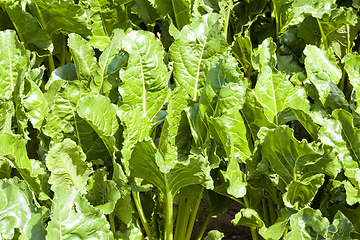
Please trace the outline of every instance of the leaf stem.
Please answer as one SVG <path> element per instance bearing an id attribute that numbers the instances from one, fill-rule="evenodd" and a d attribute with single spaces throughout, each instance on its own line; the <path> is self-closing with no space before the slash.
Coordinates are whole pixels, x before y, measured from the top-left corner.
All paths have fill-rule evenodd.
<path id="1" fill-rule="evenodd" d="M 206 229 L 206 227 L 210 219 L 210 214 L 207 213 L 201 228 L 198 235 L 197 240 L 201 240 L 204 233 Z"/>
<path id="2" fill-rule="evenodd" d="M 232 1 L 228 1 L 228 5 L 225 13 L 224 28 L 225 36 L 226 40 L 228 40 L 228 29 L 230 17 L 230 13 L 233 6 L 233 1 L 231 0 Z"/>
<path id="3" fill-rule="evenodd" d="M 165 240 L 172 240 L 173 238 L 173 197 L 169 187 L 169 185 L 166 175 L 165 177 L 166 192 L 165 207 Z"/>
<path id="4" fill-rule="evenodd" d="M 194 208 L 192 211 L 190 220 L 188 226 L 187 232 L 186 235 L 185 240 L 190 240 L 194 224 L 196 219 L 197 213 L 199 208 L 203 193 L 204 189 L 204 187 L 202 187 L 202 189 L 200 193 Z"/>
<path id="5" fill-rule="evenodd" d="M 145 231 L 147 235 L 149 240 L 152 240 L 152 234 L 149 226 L 144 213 L 143 209 L 141 205 L 139 194 L 140 193 L 132 191 L 132 193 L 135 204 L 136 207 L 142 223 L 145 229 Z"/>
<path id="6" fill-rule="evenodd" d="M 270 223 L 268 213 L 267 203 L 265 198 L 264 198 L 261 200 L 262 204 L 261 202 L 263 214 L 263 219 L 264 221 L 266 226 L 269 227 L 270 225 Z"/>
<path id="7" fill-rule="evenodd" d="M 110 224 L 110 228 L 113 233 L 115 233 L 116 229 L 115 228 L 114 213 L 110 213 L 109 218 Z"/>
<path id="8" fill-rule="evenodd" d="M 275 223 L 277 219 L 276 208 L 272 200 L 273 199 L 267 198 L 268 210 L 269 208 L 270 216 L 270 224 L 269 226 Z"/>
<path id="9" fill-rule="evenodd" d="M 319 28 L 321 33 L 321 35 L 323 39 L 324 45 L 327 52 L 330 53 L 330 51 L 326 36 L 325 35 L 320 22 L 318 18 L 316 18 L 318 23 Z"/>
<path id="10" fill-rule="evenodd" d="M 179 239 L 180 231 L 184 229 L 180 229 L 182 213 L 184 212 L 185 208 L 184 208 L 186 203 L 186 199 L 185 197 L 181 197 L 179 201 L 179 204 L 177 213 L 176 226 L 175 233 L 174 235 L 175 239 Z"/>
<path id="11" fill-rule="evenodd" d="M 191 201 L 189 200 L 183 202 L 184 207 L 181 209 L 184 209 L 180 212 L 178 212 L 179 219 L 180 219 L 179 223 L 175 224 L 178 226 L 175 226 L 179 229 L 178 234 L 178 236 L 174 238 L 177 239 L 185 239 L 185 236 L 187 232 L 188 225 L 191 209 Z M 186 200 L 185 196 L 184 199 L 185 200 Z"/>
<path id="12" fill-rule="evenodd" d="M 253 240 L 258 240 L 258 235 L 255 227 L 250 227 L 250 230 L 252 237 Z M 250 205 L 247 197 L 246 195 L 243 197 L 245 205 L 246 208 L 250 208 Z"/>

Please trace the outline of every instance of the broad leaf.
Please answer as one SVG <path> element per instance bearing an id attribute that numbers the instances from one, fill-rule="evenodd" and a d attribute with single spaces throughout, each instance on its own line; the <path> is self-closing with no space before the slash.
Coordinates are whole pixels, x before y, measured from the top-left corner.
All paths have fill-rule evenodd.
<path id="1" fill-rule="evenodd" d="M 0 99 L 4 100 L 8 100 L 12 98 L 15 89 L 17 84 L 18 78 L 22 79 L 22 75 L 28 68 L 28 63 L 30 55 L 30 52 L 25 49 L 22 43 L 20 43 L 16 35 L 16 32 L 12 30 L 0 31 L 0 38 L 2 41 L 0 47 Z"/>
<path id="2" fill-rule="evenodd" d="M 153 120 L 161 109 L 164 102 L 167 98 L 168 86 L 168 81 L 170 76 L 164 61 L 165 53 L 160 41 L 151 33 L 142 31 L 132 31 L 125 36 L 122 41 L 123 50 L 129 54 L 129 59 L 126 68 L 122 68 L 120 71 L 120 77 L 122 82 L 119 88 L 122 100 L 121 110 L 125 112 L 137 107 L 141 107 L 142 114 Z"/>
<path id="3" fill-rule="evenodd" d="M 103 213 L 92 206 L 81 195 L 74 187 L 68 190 L 65 184 L 55 188 L 55 194 L 51 210 L 51 221 L 48 223 L 46 239 L 68 239 L 76 237 L 83 239 L 114 239 L 113 234 L 110 230 L 110 226 Z"/>
<path id="4" fill-rule="evenodd" d="M 80 147 L 76 145 L 76 143 L 69 139 L 66 139 L 62 142 L 56 144 L 50 148 L 49 152 L 46 159 L 46 164 L 51 173 L 49 181 L 52 185 L 51 189 L 53 190 L 59 186 L 66 186 L 70 187 L 75 186 L 79 192 L 84 193 L 85 191 L 85 186 L 86 186 L 91 173 L 93 172 L 88 163 L 85 162 L 86 156 Z"/>
<path id="5" fill-rule="evenodd" d="M 116 186 L 115 182 L 111 180 L 107 180 L 107 172 L 103 169 L 99 169 L 95 171 L 93 176 L 90 180 L 91 190 L 90 188 L 86 196 L 90 203 L 98 209 L 102 210 L 105 214 L 109 214 L 113 212 L 116 204 L 118 200 L 121 196 L 119 191 Z"/>
<path id="6" fill-rule="evenodd" d="M 176 84 L 183 87 L 194 101 L 197 101 L 206 80 L 206 71 L 211 66 L 214 59 L 228 50 L 228 46 L 224 35 L 221 31 L 221 24 L 219 21 L 219 15 L 215 14 L 211 14 L 203 16 L 186 27 L 182 29 L 179 38 L 170 46 L 170 53 L 171 57 L 174 62 L 174 68 L 173 73 Z"/>
<path id="7" fill-rule="evenodd" d="M 293 86 L 291 82 L 286 79 L 284 75 L 275 70 L 276 61 L 275 52 L 276 47 L 271 38 L 267 38 L 260 46 L 257 51 L 255 51 L 253 63 L 255 68 L 260 71 L 255 88 L 255 95 L 264 108 L 265 115 L 276 124 L 279 124 L 279 122 L 277 114 L 287 107 L 290 107 L 307 111 L 310 109 L 305 90 L 299 87 Z"/>
<path id="8" fill-rule="evenodd" d="M 158 153 L 152 143 L 148 141 L 136 143 L 130 162 L 131 176 L 146 179 L 151 182 L 164 193 L 169 192 L 173 196 L 183 187 L 195 184 L 200 184 L 208 188 L 213 188 L 211 179 L 209 175 L 210 169 L 205 158 L 199 155 L 199 156 L 190 155 L 188 160 L 183 162 L 177 162 L 168 174 L 161 172 L 158 166 L 158 161 L 160 166 L 163 158 L 159 152 Z"/>
<path id="9" fill-rule="evenodd" d="M 77 76 L 80 81 L 84 81 L 87 86 L 88 86 L 91 79 L 95 71 L 97 66 L 96 59 L 94 56 L 94 51 L 91 47 L 88 42 L 79 35 L 71 33 L 68 39 L 68 45 L 74 61 L 75 69 L 76 67 Z"/>
<path id="10" fill-rule="evenodd" d="M 348 75 L 349 79 L 349 80 L 355 91 L 354 93 L 355 95 L 356 112 L 360 114 L 360 110 L 358 106 L 360 102 L 360 66 L 359 64 L 360 60 L 360 56 L 356 53 L 351 53 L 347 55 L 346 55 L 343 60 L 345 64 L 345 66 L 344 67 Z"/>
<path id="11" fill-rule="evenodd" d="M 15 178 L 4 180 L 0 180 L 0 202 L 2 203 L 0 209 L 1 212 L 0 217 L 0 238 L 13 239 L 16 229 L 20 229 L 21 239 L 45 239 L 46 232 L 44 223 L 48 217 L 49 211 L 44 207 L 39 207 L 38 204 L 34 198 L 32 192 L 25 181 L 19 180 L 16 176 Z"/>
<path id="12" fill-rule="evenodd" d="M 94 78 L 90 86 L 92 90 L 97 92 L 101 94 L 105 94 L 107 95 L 112 88 L 116 87 L 120 84 L 120 80 L 118 75 L 120 68 L 126 64 L 127 60 L 127 55 L 121 52 L 122 46 L 122 40 L 125 35 L 124 30 L 116 29 L 113 33 L 110 43 L 102 53 L 99 58 L 98 66 L 94 74 Z"/>

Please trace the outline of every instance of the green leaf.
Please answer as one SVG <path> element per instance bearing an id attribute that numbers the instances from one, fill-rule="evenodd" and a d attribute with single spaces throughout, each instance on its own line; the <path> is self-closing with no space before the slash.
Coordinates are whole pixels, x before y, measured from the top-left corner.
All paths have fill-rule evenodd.
<path id="1" fill-rule="evenodd" d="M 316 47 L 316 46 L 307 45 L 304 50 L 304 54 L 306 55 L 305 62 L 305 66 L 308 77 L 312 82 L 314 78 L 325 81 L 330 81 L 334 83 L 334 84 L 338 84 L 341 78 L 342 73 L 334 57 L 329 54 L 325 51 Z M 323 93 L 327 91 L 322 90 Z M 321 95 L 320 88 L 319 90 Z M 321 59 L 321 61 L 318 60 Z"/>
<path id="2" fill-rule="evenodd" d="M 234 55 L 240 63 L 245 73 L 249 72 L 248 71 L 251 66 L 251 57 L 252 47 L 251 40 L 249 36 L 246 36 L 238 35 L 233 43 L 232 47 L 232 51 Z"/>
<path id="3" fill-rule="evenodd" d="M 88 95 L 83 97 L 78 101 L 77 106 L 77 111 L 80 117 L 84 119 L 94 130 L 99 137 L 104 143 L 110 154 L 110 156 L 114 154 L 116 149 L 114 136 L 116 132 L 119 128 L 119 124 L 118 122 L 116 113 L 117 109 L 112 103 L 111 105 L 110 99 L 104 96 L 100 95 Z"/>
<path id="4" fill-rule="evenodd" d="M 165 53 L 160 41 L 152 33 L 143 31 L 132 31 L 123 38 L 122 43 L 123 50 L 129 54 L 129 58 L 127 67 L 120 70 L 120 77 L 122 82 L 119 89 L 122 99 L 122 104 L 120 107 L 124 113 L 139 106 L 143 114 L 153 121 L 154 119 L 161 109 L 164 102 L 167 98 L 168 92 L 168 82 L 170 75 L 164 62 Z"/>
<path id="5" fill-rule="evenodd" d="M 113 165 L 114 167 L 113 175 L 112 180 L 116 183 L 117 189 L 118 189 L 120 193 L 120 197 L 116 203 L 114 211 L 115 215 L 122 221 L 126 224 L 129 225 L 132 220 L 132 217 L 133 209 L 128 206 L 131 206 L 132 200 L 130 193 L 130 187 L 127 183 L 127 179 L 120 165 L 114 161 Z"/>
<path id="6" fill-rule="evenodd" d="M 91 23 L 91 27 L 93 34 L 89 41 L 90 45 L 102 51 L 108 46 L 110 42 L 110 38 L 116 28 L 120 28 L 124 30 L 131 28 L 130 20 L 126 18 L 126 13 L 122 8 L 111 1 L 95 0 L 89 1 L 90 9 Z"/>
<path id="7" fill-rule="evenodd" d="M 294 14 L 292 9 L 292 5 L 293 0 L 276 0 L 272 1 L 273 10 L 272 14 L 275 15 L 276 22 L 277 28 L 277 34 L 279 35 L 285 31 L 289 25 L 292 19 Z"/>
<path id="8" fill-rule="evenodd" d="M 208 14 L 210 15 L 205 15 L 191 23 L 188 27 L 183 28 L 178 39 L 170 46 L 170 55 L 174 63 L 174 68 L 173 73 L 176 84 L 183 87 L 194 101 L 198 100 L 206 80 L 206 72 L 214 60 L 221 54 L 227 52 L 229 47 L 227 43 L 224 35 L 221 30 L 222 26 L 219 20 L 219 15 L 215 14 Z"/>
<path id="9" fill-rule="evenodd" d="M 265 114 L 264 108 L 258 100 L 253 89 L 247 91 L 246 96 L 246 100 L 243 107 L 240 111 L 245 121 L 247 128 L 250 129 L 253 141 L 254 141 L 258 138 L 257 134 L 259 130 L 261 127 L 274 128 L 276 127 L 276 125 L 270 121 L 268 119 Z"/>
<path id="10" fill-rule="evenodd" d="M 191 140 L 191 135 L 188 122 L 186 116 L 183 111 L 187 106 L 190 99 L 188 95 L 184 89 L 178 87 L 172 91 L 169 98 L 169 103 L 167 109 L 167 113 L 166 117 L 161 133 L 159 144 L 159 150 L 164 157 L 164 165 L 159 166 L 162 172 L 167 173 L 171 168 L 175 162 L 182 159 L 186 159 L 189 151 L 189 143 Z"/>
<path id="11" fill-rule="evenodd" d="M 335 8 L 335 0 L 324 0 L 326 1 L 320 0 L 308 0 L 310 1 L 295 0 L 292 5 L 295 16 L 298 16 L 302 14 L 311 14 L 313 17 L 320 18 L 325 14 L 327 13 L 329 14 L 331 10 Z"/>
<path id="12" fill-rule="evenodd" d="M 0 200 L 2 204 L 0 208 L 1 213 L 0 218 L 0 237 L 7 239 L 13 239 L 16 228 L 19 229 L 21 234 L 21 239 L 45 239 L 46 232 L 45 231 L 45 222 L 49 215 L 49 211 L 44 207 L 39 207 L 33 195 L 26 182 L 16 178 L 0 180 Z"/>
<path id="13" fill-rule="evenodd" d="M 146 25 L 150 25 L 153 26 L 155 25 L 155 21 L 160 18 L 156 10 L 150 3 L 150 1 L 146 0 L 134 0 L 131 9 L 132 9 L 132 13 L 136 14 L 143 20 Z"/>
<path id="14" fill-rule="evenodd" d="M 49 34 L 43 29 L 42 30 L 40 26 L 37 19 L 25 10 L 26 6 L 21 6 L 21 2 L 14 2 L 10 3 L 3 4 L 5 5 L 5 9 L 20 37 L 21 41 L 32 50 L 36 51 L 41 55 L 47 55 L 52 52 L 54 47 L 51 39 Z M 36 47 L 32 46 L 33 43 Z"/>
<path id="15" fill-rule="evenodd" d="M 12 30 L 0 31 L 0 38 L 2 41 L 0 48 L 0 100 L 9 100 L 13 97 L 13 93 L 16 87 L 18 79 L 23 77 L 23 73 L 28 69 L 28 63 L 30 55 L 30 52 L 26 50 L 23 45 L 18 39 L 15 31 Z"/>
<path id="16" fill-rule="evenodd" d="M 350 113 L 346 111 L 338 109 L 333 112 L 333 116 L 340 124 L 340 129 L 341 139 L 336 139 L 341 144 L 334 144 L 338 147 L 342 148 L 340 147 L 347 148 L 342 151 L 344 156 L 341 155 L 339 156 L 346 170 L 347 169 L 358 168 L 360 163 L 360 150 L 358 146 L 359 144 L 360 130 L 354 126 L 353 122 L 353 118 Z M 344 144 L 345 141 L 345 146 Z"/>
<path id="17" fill-rule="evenodd" d="M 279 178 L 276 184 L 279 189 L 283 192 L 285 192 L 284 185 L 287 186 L 293 181 L 302 181 L 305 177 L 309 177 L 320 173 L 324 173 L 334 177 L 340 172 L 340 168 L 332 148 L 325 145 L 317 149 L 317 147 L 309 145 L 304 138 L 300 143 L 293 135 L 293 131 L 286 126 L 280 126 L 275 129 L 268 131 L 264 139 L 261 150 L 261 155 L 268 163 Z M 314 183 L 310 183 L 312 188 Z"/>
<path id="18" fill-rule="evenodd" d="M 208 235 L 203 239 L 205 240 L 221 240 L 224 236 L 225 235 L 217 230 L 211 230 L 212 231 L 209 231 Z"/>
<path id="19" fill-rule="evenodd" d="M 346 65 L 344 67 L 348 75 L 349 79 L 349 80 L 355 91 L 354 90 L 355 97 L 356 109 L 355 111 L 360 114 L 360 110 L 358 106 L 358 103 L 360 103 L 360 83 L 359 78 L 360 80 L 360 66 L 359 64 L 360 60 L 360 56 L 356 53 L 350 53 L 344 57 L 343 61 Z"/>
<path id="20" fill-rule="evenodd" d="M 50 1 L 40 0 L 34 0 L 29 6 L 32 12 L 35 16 L 40 24 L 41 28 L 48 32 L 50 36 L 51 36 L 59 31 L 65 34 L 73 32 L 80 34 L 86 34 L 90 35 L 91 33 L 85 12 L 80 6 L 71 1 L 61 0 L 54 0 Z"/>
<path id="21" fill-rule="evenodd" d="M 304 72 L 305 69 L 301 60 L 304 48 L 305 48 L 305 42 L 297 36 L 298 31 L 295 29 L 290 29 L 283 33 L 279 38 L 279 47 L 276 52 L 277 62 L 277 67 L 280 71 L 284 71 L 288 74 L 296 73 L 300 72 Z"/>
<path id="22" fill-rule="evenodd" d="M 73 57 L 78 79 L 85 82 L 85 85 L 89 85 L 88 83 L 91 79 L 96 69 L 97 65 L 96 59 L 94 56 L 94 51 L 91 47 L 88 42 L 79 35 L 74 33 L 69 34 L 68 43 L 69 49 Z"/>
<path id="23" fill-rule="evenodd" d="M 49 181 L 52 185 L 51 189 L 53 190 L 59 186 L 75 186 L 79 192 L 84 193 L 90 175 L 93 171 L 90 167 L 88 163 L 85 162 L 86 156 L 80 147 L 76 143 L 69 139 L 65 139 L 63 142 L 54 144 L 50 149 L 46 159 L 46 164 L 51 173 Z"/>
<path id="24" fill-rule="evenodd" d="M 90 181 L 91 188 L 88 192 L 86 196 L 90 203 L 98 209 L 102 210 L 105 214 L 109 214 L 113 212 L 115 208 L 117 202 L 120 197 L 120 193 L 116 186 L 115 182 L 111 180 L 107 180 L 107 172 L 103 169 L 97 169 L 94 174 Z"/>
<path id="25" fill-rule="evenodd" d="M 103 213 L 92 206 L 81 195 L 74 187 L 68 190 L 66 184 L 55 188 L 55 195 L 53 201 L 51 212 L 51 220 L 48 224 L 47 231 L 47 239 L 70 239 L 75 237 L 82 239 L 113 239 L 113 233 L 109 230 L 110 226 L 106 218 Z"/>
<path id="26" fill-rule="evenodd" d="M 36 83 L 30 80 L 25 80 L 25 89 L 23 99 L 23 103 L 26 110 L 26 114 L 28 118 L 32 124 L 35 128 L 40 129 L 45 118 L 49 111 L 48 104 L 43 93 L 40 89 L 36 84 Z"/>
<path id="27" fill-rule="evenodd" d="M 213 188 L 211 179 L 209 175 L 210 168 L 205 158 L 199 155 L 199 156 L 190 155 L 187 161 L 176 163 L 168 174 L 162 173 L 159 168 L 157 163 L 163 161 L 163 158 L 160 153 L 156 151 L 156 149 L 151 142 L 147 141 L 136 143 L 130 162 L 131 176 L 146 179 L 152 183 L 164 193 L 170 192 L 173 196 L 183 187 L 195 184 L 201 184 L 208 188 Z"/>
<path id="28" fill-rule="evenodd" d="M 31 160 L 28 158 L 26 145 L 27 141 L 23 137 L 19 135 L 15 135 L 8 133 L 0 133 L 0 139 L 2 139 L 0 142 L 0 156 L 10 161 L 20 174 L 21 176 L 27 183 L 33 192 L 43 200 L 48 199 L 50 195 L 48 180 L 48 175 L 44 165 L 39 161 L 35 160 Z"/>
<path id="29" fill-rule="evenodd" d="M 267 38 L 254 53 L 253 66 L 260 71 L 255 88 L 255 94 L 260 103 L 263 105 L 265 113 L 268 119 L 272 120 L 275 124 L 279 124 L 279 122 L 277 114 L 287 107 L 290 107 L 307 111 L 309 110 L 309 103 L 307 99 L 307 95 L 304 89 L 296 86 L 293 86 L 291 82 L 286 79 L 284 75 L 275 70 L 276 60 L 275 53 L 276 47 L 271 38 Z"/>
<path id="30" fill-rule="evenodd" d="M 234 218 L 231 222 L 236 226 L 240 225 L 250 227 L 260 227 L 264 225 L 264 223 L 261 218 L 255 210 L 250 208 L 242 208 L 235 216 L 235 220 Z"/>
<path id="31" fill-rule="evenodd" d="M 317 174 L 310 177 L 303 179 L 300 181 L 295 180 L 290 183 L 287 187 L 287 192 L 282 196 L 286 207 L 297 209 L 300 209 L 310 204 L 313 199 L 317 193 L 318 189 L 323 185 L 324 181 L 324 174 Z"/>
<path id="32" fill-rule="evenodd" d="M 231 202 L 231 199 L 227 197 L 210 190 L 205 190 L 203 194 L 203 199 L 206 205 L 206 209 L 207 215 L 209 215 L 212 217 L 216 217 L 220 215 L 227 210 Z"/>
<path id="33" fill-rule="evenodd" d="M 164 16 L 169 15 L 171 18 L 173 23 L 174 23 L 178 30 L 180 30 L 186 25 L 190 23 L 191 15 L 191 7 L 192 3 L 190 1 L 186 0 L 173 0 L 169 1 L 161 0 L 150 0 L 150 1 L 161 15 Z"/>
<path id="34" fill-rule="evenodd" d="M 120 68 L 124 66 L 127 62 L 127 56 L 125 53 L 121 52 L 122 48 L 122 40 L 125 35 L 123 30 L 118 29 L 114 31 L 111 40 L 109 44 L 99 57 L 98 68 L 94 74 L 94 78 L 90 86 L 92 90 L 101 94 L 108 94 L 110 90 L 120 84 L 120 80 L 118 75 Z"/>
<path id="35" fill-rule="evenodd" d="M 285 240 L 298 238 L 305 239 L 327 239 L 327 229 L 330 225 L 328 220 L 321 216 L 321 212 L 319 210 L 315 210 L 311 208 L 304 208 L 297 213 L 291 216 L 290 221 L 291 226 L 292 230 L 287 234 Z"/>

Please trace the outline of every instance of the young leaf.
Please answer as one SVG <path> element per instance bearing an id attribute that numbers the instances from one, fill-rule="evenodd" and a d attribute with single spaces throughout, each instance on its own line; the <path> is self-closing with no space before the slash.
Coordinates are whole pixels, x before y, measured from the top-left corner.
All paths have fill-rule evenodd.
<path id="1" fill-rule="evenodd" d="M 96 59 L 94 56 L 94 51 L 91 47 L 88 42 L 79 35 L 74 33 L 69 34 L 68 43 L 69 49 L 73 57 L 78 79 L 81 81 L 84 81 L 86 86 L 89 86 L 89 83 L 96 69 L 97 65 Z"/>
<path id="2" fill-rule="evenodd" d="M 98 209 L 102 210 L 105 214 L 109 214 L 113 212 L 117 202 L 120 197 L 120 193 L 116 186 L 115 182 L 111 180 L 107 180 L 107 172 L 103 169 L 97 169 L 94 174 L 90 181 L 92 188 L 88 192 L 86 196 L 90 203 Z"/>
<path id="3" fill-rule="evenodd" d="M 0 180 L 0 203 L 2 201 L 0 221 L 0 236 L 6 239 L 13 239 L 15 231 L 15 229 L 19 229 L 21 234 L 20 238 L 27 239 L 45 239 L 45 235 L 46 235 L 44 222 L 48 218 L 49 212 L 45 207 L 38 207 L 38 204 L 34 198 L 33 195 L 26 182 L 16 178 Z"/>
<path id="4" fill-rule="evenodd" d="M 119 69 L 125 65 L 127 61 L 127 55 L 120 52 L 121 50 L 122 40 L 125 35 L 124 31 L 120 29 L 116 29 L 113 33 L 110 43 L 102 53 L 99 58 L 98 68 L 94 74 L 94 78 L 90 86 L 92 90 L 101 94 L 105 94 L 107 95 L 110 90 L 115 87 L 119 85 L 120 81 L 118 77 Z"/>
<path id="5" fill-rule="evenodd" d="M 325 173 L 334 177 L 340 172 L 340 168 L 334 155 L 331 148 L 326 145 L 319 149 L 314 149 L 304 139 L 300 142 L 296 140 L 291 129 L 286 126 L 280 126 L 273 130 L 269 130 L 264 139 L 264 142 L 261 149 L 261 155 L 270 165 L 279 177 L 279 181 L 276 185 L 281 191 L 285 192 L 284 187 L 289 185 L 293 181 L 301 181 L 304 177 L 308 177 L 320 173 Z M 330 168 L 326 168 L 328 164 Z"/>
<path id="6" fill-rule="evenodd" d="M 89 42 L 91 46 L 95 47 L 102 51 L 108 46 L 110 42 L 110 38 L 116 28 L 120 28 L 124 30 L 131 28 L 131 23 L 127 17 L 125 12 L 122 7 L 117 5 L 117 2 L 97 0 L 90 0 L 89 3 L 91 22 L 91 27 L 93 34 Z"/>
<path id="7" fill-rule="evenodd" d="M 37 196 L 41 196 L 42 200 L 48 199 L 50 195 L 47 172 L 44 165 L 39 161 L 35 160 L 31 160 L 28 158 L 26 146 L 27 142 L 24 138 L 19 135 L 14 135 L 11 133 L 0 133 L 0 139 L 2 139 L 0 142 L 0 156 L 5 158 L 10 161 L 20 174 L 21 176 L 27 183 L 31 189 Z"/>
<path id="8" fill-rule="evenodd" d="M 343 62 L 346 63 L 344 67 L 348 75 L 349 79 L 349 80 L 355 91 L 355 100 L 356 108 L 355 112 L 360 113 L 359 102 L 360 104 L 360 64 L 359 66 L 360 60 L 360 56 L 356 53 L 350 53 L 344 57 Z"/>
<path id="9" fill-rule="evenodd" d="M 164 61 L 164 50 L 160 42 L 152 33 L 141 31 L 132 31 L 125 36 L 122 41 L 123 50 L 129 54 L 128 66 L 120 70 L 120 77 L 122 82 L 119 88 L 122 100 L 121 110 L 125 112 L 130 110 L 139 106 L 141 107 L 142 114 L 147 116 L 150 120 L 154 119 L 161 109 L 164 102 L 167 98 L 168 88 L 168 81 L 170 76 Z"/>
<path id="10" fill-rule="evenodd" d="M 287 107 L 292 107 L 297 109 L 301 109 L 305 111 L 309 111 L 309 105 L 306 93 L 304 89 L 292 85 L 290 81 L 286 80 L 285 76 L 275 70 L 276 61 L 275 52 L 276 47 L 271 38 L 267 38 L 259 47 L 257 51 L 255 51 L 253 64 L 260 72 L 255 88 L 255 94 L 260 103 L 263 105 L 265 113 L 268 119 L 272 120 L 275 124 L 279 124 L 279 122 L 277 114 Z"/>
<path id="11" fill-rule="evenodd" d="M 85 192 L 85 186 L 86 186 L 91 173 L 93 172 L 88 163 L 85 162 L 86 156 L 80 147 L 76 145 L 76 143 L 69 139 L 65 139 L 63 142 L 55 144 L 50 149 L 46 159 L 46 164 L 51 173 L 49 181 L 52 185 L 51 189 L 53 190 L 59 186 L 75 186 L 81 194 Z"/>
<path id="12" fill-rule="evenodd" d="M 146 179 L 151 182 L 164 193 L 169 193 L 173 196 L 183 187 L 194 184 L 201 184 L 208 188 L 213 188 L 211 179 L 209 175 L 210 168 L 204 157 L 200 156 L 190 155 L 187 161 L 176 163 L 168 174 L 161 172 L 158 166 L 164 160 L 160 153 L 156 151 L 156 149 L 151 142 L 147 141 L 136 143 L 130 162 L 131 176 Z"/>
<path id="13" fill-rule="evenodd" d="M 219 21 L 219 15 L 215 14 L 203 15 L 200 19 L 193 22 L 187 27 L 183 28 L 178 39 L 170 46 L 170 53 L 171 57 L 174 62 L 174 68 L 173 72 L 175 81 L 178 85 L 183 87 L 194 101 L 197 101 L 205 84 L 206 78 L 206 71 L 211 66 L 213 61 L 221 54 L 228 51 L 229 47 L 227 43 L 224 35 L 221 31 L 221 24 Z"/>
<path id="14" fill-rule="evenodd" d="M 55 193 L 51 210 L 51 221 L 48 223 L 46 239 L 59 239 L 74 238 L 75 236 L 82 239 L 102 239 L 110 240 L 114 239 L 113 234 L 110 230 L 110 226 L 103 213 L 92 206 L 81 195 L 73 186 L 71 189 L 67 190 L 67 186 L 64 184 L 54 189 Z"/>
<path id="15" fill-rule="evenodd" d="M 205 240 L 221 240 L 224 236 L 225 235 L 217 230 L 211 230 L 212 231 L 209 231 L 208 235 L 203 239 Z"/>
<path id="16" fill-rule="evenodd" d="M 0 47 L 0 100 L 10 100 L 12 97 L 15 90 L 17 84 L 18 78 L 22 79 L 22 74 L 26 71 L 28 67 L 28 63 L 30 56 L 30 52 L 25 49 L 22 43 L 20 43 L 16 35 L 16 32 L 12 30 L 0 31 L 0 38 L 2 41 Z"/>

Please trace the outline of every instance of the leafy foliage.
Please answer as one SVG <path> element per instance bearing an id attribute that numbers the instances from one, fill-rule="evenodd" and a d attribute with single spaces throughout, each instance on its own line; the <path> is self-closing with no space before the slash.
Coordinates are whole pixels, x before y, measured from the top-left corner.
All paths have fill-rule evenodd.
<path id="1" fill-rule="evenodd" d="M 197 239 L 202 239 L 208 220 L 226 210 L 231 201 L 237 201 L 244 206 L 234 219 L 232 224 L 249 226 L 253 239 L 356 239 L 360 238 L 359 209 L 360 198 L 359 105 L 359 1 L 241 0 L 209 0 L 187 1 L 164 0 L 12 1 L 0 0 L 0 200 L 0 239 L 141 239 L 190 240 L 201 200 L 205 202 L 207 208 L 206 219 Z M 210 231 L 206 239 L 221 239 L 227 236 L 218 231 Z"/>

